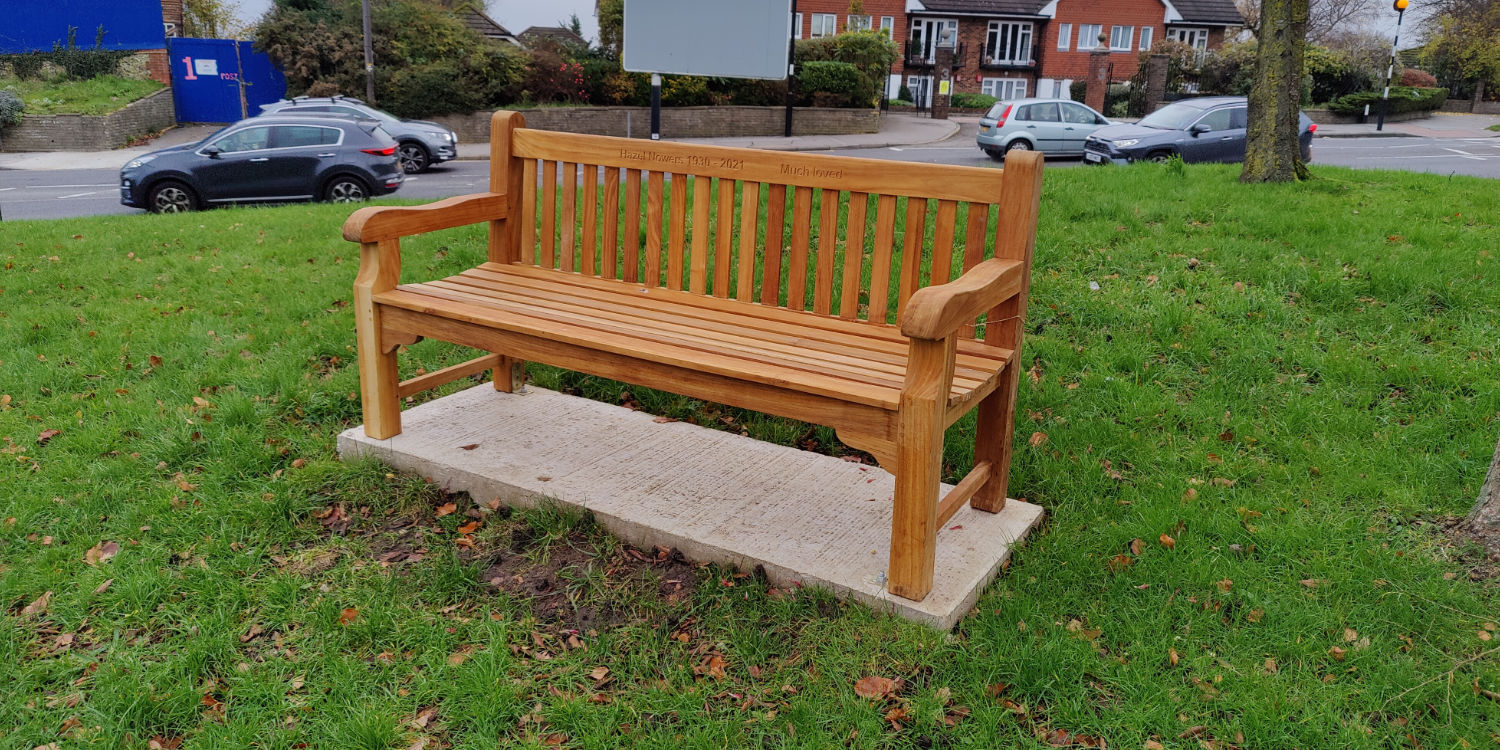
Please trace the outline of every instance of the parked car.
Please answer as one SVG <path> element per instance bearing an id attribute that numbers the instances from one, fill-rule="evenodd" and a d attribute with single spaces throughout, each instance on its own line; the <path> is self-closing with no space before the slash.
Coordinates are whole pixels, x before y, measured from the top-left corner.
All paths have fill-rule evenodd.
<path id="1" fill-rule="evenodd" d="M 1085 137 L 1111 122 L 1100 113 L 1080 103 L 1065 99 L 1027 98 L 997 102 L 980 121 L 977 142 L 980 148 L 994 160 L 1002 160 L 1005 153 L 1014 150 L 1037 150 L 1049 155 L 1074 156 L 1083 155 Z"/>
<path id="2" fill-rule="evenodd" d="M 121 169 L 121 203 L 159 213 L 190 211 L 221 203 L 284 201 L 321 199 L 336 202 L 354 202 L 396 191 L 405 180 L 396 155 L 398 143 L 374 122 L 318 117 L 275 116 L 246 119 L 222 129 L 199 142 L 161 150 L 132 159 Z"/>
<path id="3" fill-rule="evenodd" d="M 408 175 L 426 171 L 433 165 L 456 158 L 457 136 L 455 132 L 435 122 L 416 120 L 405 120 L 364 104 L 361 100 L 339 96 L 329 97 L 300 97 L 262 105 L 262 113 L 303 114 L 323 114 L 375 121 L 399 143 L 398 151 L 403 169 Z"/>
<path id="4" fill-rule="evenodd" d="M 1177 101 L 1154 112 L 1134 124 L 1118 124 L 1097 130 L 1087 139 L 1085 161 L 1093 163 L 1128 163 L 1141 160 L 1163 162 L 1175 154 L 1187 162 L 1242 162 L 1246 151 L 1247 101 L 1246 97 L 1205 97 Z M 1310 143 L 1317 127 L 1306 114 L 1299 112 L 1299 141 L 1303 161 L 1311 161 Z"/>

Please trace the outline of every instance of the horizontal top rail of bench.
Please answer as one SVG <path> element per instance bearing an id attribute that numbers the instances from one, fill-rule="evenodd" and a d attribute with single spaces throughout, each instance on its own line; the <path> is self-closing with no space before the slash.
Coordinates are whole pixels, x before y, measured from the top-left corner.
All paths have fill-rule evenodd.
<path id="1" fill-rule="evenodd" d="M 508 197 L 502 193 L 481 193 L 449 198 L 425 205 L 406 207 L 370 207 L 359 209 L 344 224 L 343 235 L 346 240 L 363 243 L 374 242 L 508 218 Z"/>
<path id="2" fill-rule="evenodd" d="M 994 203 L 1000 194 L 1003 170 L 968 167 L 896 162 L 871 159 L 759 150 L 566 133 L 522 128 L 513 132 L 512 154 L 516 157 L 722 178 L 809 188 L 835 188 L 840 190 L 928 199 Z"/>

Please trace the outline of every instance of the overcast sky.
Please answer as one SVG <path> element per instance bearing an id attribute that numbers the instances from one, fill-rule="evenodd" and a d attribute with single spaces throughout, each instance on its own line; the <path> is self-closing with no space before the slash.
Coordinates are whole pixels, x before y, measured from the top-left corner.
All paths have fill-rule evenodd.
<path id="1" fill-rule="evenodd" d="M 598 38 L 593 0 L 488 0 L 488 13 L 495 21 L 517 35 L 530 26 L 546 26 L 565 25 L 570 15 L 576 13 L 581 22 L 585 38 L 594 41 Z M 255 22 L 269 9 L 272 0 L 238 0 L 238 17 L 247 24 Z"/>

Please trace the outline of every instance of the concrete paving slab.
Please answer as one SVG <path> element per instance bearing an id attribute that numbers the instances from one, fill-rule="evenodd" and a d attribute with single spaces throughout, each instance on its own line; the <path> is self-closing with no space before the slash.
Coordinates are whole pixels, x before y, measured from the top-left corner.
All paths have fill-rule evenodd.
<path id="1" fill-rule="evenodd" d="M 389 440 L 370 440 L 359 426 L 339 435 L 338 450 L 345 459 L 370 455 L 398 469 L 416 473 L 451 491 L 466 491 L 479 502 L 496 498 L 522 508 L 549 499 L 568 507 L 590 511 L 605 528 L 633 545 L 677 547 L 690 559 L 725 563 L 747 571 L 761 565 L 774 584 L 818 586 L 880 610 L 949 630 L 969 610 L 1012 551 L 1044 515 L 1040 507 L 1011 499 L 998 515 L 962 508 L 939 533 L 934 591 L 920 603 L 892 596 L 885 589 L 894 477 L 880 469 L 680 422 L 657 423 L 652 415 L 534 387 L 517 394 L 498 393 L 488 383 L 408 409 L 403 414 L 403 433 Z"/>

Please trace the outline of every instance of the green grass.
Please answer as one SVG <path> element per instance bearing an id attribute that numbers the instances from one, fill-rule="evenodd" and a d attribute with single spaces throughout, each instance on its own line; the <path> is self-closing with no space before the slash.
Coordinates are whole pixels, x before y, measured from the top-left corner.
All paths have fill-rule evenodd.
<path id="1" fill-rule="evenodd" d="M 804 591 L 781 592 L 723 569 L 640 562 L 588 522 L 546 509 L 506 516 L 370 463 L 339 464 L 333 436 L 359 420 L 349 290 L 359 255 L 336 231 L 349 209 L 322 205 L 0 224 L 0 666 L 0 745 L 145 748 L 151 739 L 193 748 L 404 748 L 425 737 L 436 747 L 744 747 L 1045 747 L 1058 729 L 1134 749 L 1153 738 L 1167 747 L 1485 747 L 1500 730 L 1500 705 L 1475 689 L 1500 691 L 1496 641 L 1480 637 L 1500 609 L 1475 548 L 1451 545 L 1442 531 L 1475 497 L 1500 427 L 1497 195 L 1492 181 L 1325 168 L 1307 185 L 1239 186 L 1234 167 L 1189 167 L 1180 175 L 1146 166 L 1049 172 L 1036 260 L 1012 489 L 1049 510 L 1049 520 L 950 635 Z M 405 243 L 407 280 L 458 272 L 484 256 L 483 232 L 465 228 Z M 805 427 L 632 387 L 647 409 L 710 424 L 731 415 L 756 436 L 793 443 Z M 534 366 L 537 383 L 617 400 L 620 385 Z M 465 359 L 456 347 L 423 341 L 401 360 L 406 374 Z M 869 675 L 905 680 L 893 699 L 859 698 L 853 683 Z M 966 470 L 967 420 L 949 432 L 947 467 L 956 476 Z M 490 586 L 514 574 L 552 587 Z M 120 545 L 112 558 L 84 561 L 104 541 Z M 473 549 L 452 541 L 474 515 Z M 50 590 L 44 613 L 21 610 Z"/>
<path id="2" fill-rule="evenodd" d="M 87 80 L 40 80 L 0 77 L 0 89 L 13 89 L 21 98 L 25 106 L 24 113 L 30 115 L 70 114 L 100 115 L 110 113 L 163 88 L 162 84 L 149 80 L 130 79 L 117 76 L 102 76 Z"/>
<path id="3" fill-rule="evenodd" d="M 1492 131 L 1500 131 L 1500 124 L 1496 124 L 1487 127 L 1486 129 Z"/>

